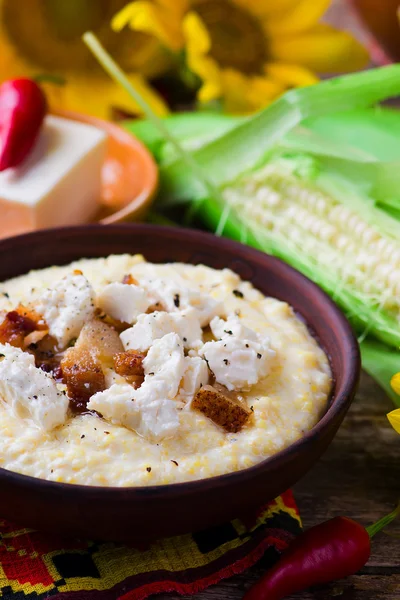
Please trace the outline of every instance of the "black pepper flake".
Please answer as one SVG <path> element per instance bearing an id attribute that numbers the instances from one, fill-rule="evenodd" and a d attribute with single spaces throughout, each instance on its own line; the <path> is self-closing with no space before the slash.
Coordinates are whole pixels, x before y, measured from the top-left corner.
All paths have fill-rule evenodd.
<path id="1" fill-rule="evenodd" d="M 150 372 L 149 375 L 151 376 L 155 374 L 154 372 Z"/>
<path id="2" fill-rule="evenodd" d="M 53 471 L 55 470 L 51 469 L 51 473 L 55 472 Z"/>
<path id="3" fill-rule="evenodd" d="M 244 298 L 244 296 L 242 292 L 240 290 L 234 289 L 233 292 L 234 295 L 239 298 Z"/>
<path id="4" fill-rule="evenodd" d="M 32 397 L 36 400 L 39 398 L 37 397 L 39 396 L 35 395 Z"/>
<path id="5" fill-rule="evenodd" d="M 97 431 L 97 428 L 94 428 L 95 431 Z"/>
<path id="6" fill-rule="evenodd" d="M 85 438 L 85 436 L 83 433 L 81 436 L 81 439 Z"/>
<path id="7" fill-rule="evenodd" d="M 257 354 L 257 358 L 260 359 L 262 358 L 262 354 L 258 353 Z"/>
<path id="8" fill-rule="evenodd" d="M 224 359 L 223 361 L 225 365 L 229 365 L 229 360 L 228 359 Z"/>
<path id="9" fill-rule="evenodd" d="M 250 406 L 250 409 L 253 413 L 254 411 L 254 410 L 253 406 Z"/>
<path id="10" fill-rule="evenodd" d="M 249 344 L 247 342 L 245 345 L 246 348 L 249 348 Z"/>
<path id="11" fill-rule="evenodd" d="M 233 335 L 233 332 L 230 330 L 224 330 L 224 334 L 225 333 L 229 335 Z"/>
<path id="12" fill-rule="evenodd" d="M 174 460 L 171 459 L 171 462 L 175 464 L 177 466 L 179 466 L 178 462 Z"/>
<path id="13" fill-rule="evenodd" d="M 187 342 L 187 338 L 185 337 L 183 337 L 183 341 L 186 342 Z"/>
<path id="14" fill-rule="evenodd" d="M 10 296 L 9 295 L 7 292 L 2 292 L 3 296 L 4 296 L 9 299 Z"/>
<path id="15" fill-rule="evenodd" d="M 180 306 L 180 298 L 179 294 L 175 294 L 174 297 L 174 303 L 175 307 L 179 308 Z"/>
<path id="16" fill-rule="evenodd" d="M 111 433 L 108 431 L 104 431 L 105 434 L 109 435 Z"/>

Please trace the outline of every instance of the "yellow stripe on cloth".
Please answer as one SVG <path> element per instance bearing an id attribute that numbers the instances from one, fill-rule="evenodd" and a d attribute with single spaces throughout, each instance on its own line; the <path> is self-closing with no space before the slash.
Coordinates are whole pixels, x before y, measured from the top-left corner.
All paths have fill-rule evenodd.
<path id="1" fill-rule="evenodd" d="M 27 529 L 15 528 L 5 521 L 0 522 L 0 597 L 5 600 L 11 600 L 32 594 L 39 599 L 52 595 L 78 591 L 85 594 L 79 598 L 91 599 L 91 593 L 113 589 L 113 597 L 136 600 L 158 591 L 176 590 L 182 593 L 193 593 L 234 573 L 243 570 L 255 562 L 267 548 L 275 548 L 276 554 L 283 550 L 294 536 L 300 531 L 300 520 L 291 492 L 287 492 L 253 515 L 246 515 L 224 524 L 205 531 L 163 539 L 144 549 L 109 542 L 99 543 L 88 541 L 64 540 L 45 534 Z"/>

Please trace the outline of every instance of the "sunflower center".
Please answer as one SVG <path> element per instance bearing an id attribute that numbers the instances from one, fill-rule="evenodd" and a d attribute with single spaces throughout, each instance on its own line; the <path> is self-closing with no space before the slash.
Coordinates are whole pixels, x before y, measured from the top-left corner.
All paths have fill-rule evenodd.
<path id="1" fill-rule="evenodd" d="M 222 67 L 235 69 L 245 73 L 261 73 L 263 65 L 266 61 L 267 47 L 265 35 L 259 21 L 247 10 L 240 7 L 230 0 L 195 0 L 194 8 L 205 24 L 211 39 L 211 55 Z"/>
<path id="2" fill-rule="evenodd" d="M 110 25 L 111 18 L 126 5 L 126 0 L 24 0 L 23 9 L 17 0 L 0 0 L 0 18 L 10 43 L 15 47 L 22 58 L 39 72 L 62 73 L 72 71 L 77 72 L 100 71 L 100 67 L 82 42 L 81 35 L 88 30 L 94 31 L 101 41 L 126 71 L 139 70 L 146 56 L 151 55 L 156 42 L 146 35 L 139 32 L 133 32 L 127 28 L 121 33 L 113 32 Z"/>

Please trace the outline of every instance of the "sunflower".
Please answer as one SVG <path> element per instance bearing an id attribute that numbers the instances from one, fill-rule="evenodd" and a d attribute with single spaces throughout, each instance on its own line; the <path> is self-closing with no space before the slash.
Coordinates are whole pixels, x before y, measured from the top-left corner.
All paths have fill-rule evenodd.
<path id="1" fill-rule="evenodd" d="M 52 78 L 62 84 L 44 83 L 50 104 L 54 108 L 75 110 L 105 118 L 111 117 L 113 107 L 132 113 L 139 111 L 126 94 L 103 71 L 82 41 L 81 36 L 86 30 L 91 29 L 127 72 L 132 82 L 159 115 L 167 112 L 164 103 L 145 80 L 160 75 L 169 65 L 167 54 L 156 38 L 145 33 L 127 30 L 120 36 L 110 28 L 110 18 L 126 4 L 125 0 L 23 0 L 23 3 L 15 0 L 0 0 L 0 80 L 21 76 L 35 77 L 44 75 L 48 80 Z"/>
<path id="2" fill-rule="evenodd" d="M 139 0 L 129 4 L 115 16 L 111 24 L 116 31 L 120 31 L 128 24 L 132 30 L 150 33 L 172 52 L 184 54 L 187 65 L 200 79 L 198 98 L 200 102 L 205 103 L 218 99 L 222 100 L 227 111 L 238 113 L 248 113 L 265 106 L 288 88 L 313 84 L 318 80 L 317 74 L 330 74 L 355 70 L 365 65 L 368 59 L 367 52 L 351 35 L 319 22 L 331 0 Z"/>

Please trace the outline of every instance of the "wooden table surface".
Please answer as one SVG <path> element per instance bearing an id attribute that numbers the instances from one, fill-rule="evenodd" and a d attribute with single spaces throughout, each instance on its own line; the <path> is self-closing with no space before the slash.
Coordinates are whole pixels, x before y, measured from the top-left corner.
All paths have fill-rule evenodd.
<path id="1" fill-rule="evenodd" d="M 400 437 L 389 425 L 385 414 L 392 408 L 391 402 L 367 374 L 363 374 L 356 399 L 334 441 L 326 453 L 311 471 L 294 489 L 304 526 L 309 527 L 337 515 L 346 515 L 355 519 L 364 525 L 370 524 L 391 511 L 400 499 Z M 400 524 L 396 524 L 389 530 L 399 538 L 383 533 L 374 538 L 371 559 L 359 574 L 333 584 L 291 596 L 290 600 L 326 600 L 337 597 L 343 600 L 400 600 Z M 196 595 L 198 600 L 239 600 L 252 583 L 263 573 L 256 565 L 243 574 L 224 581 Z M 360 39 L 364 38 L 358 23 L 348 11 L 344 0 L 336 0 L 327 14 L 330 22 L 355 32 Z M 168 594 L 157 596 L 161 600 L 176 600 L 178 596 Z"/>

